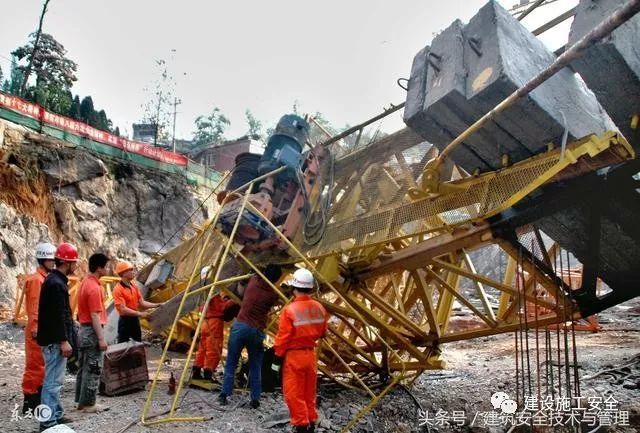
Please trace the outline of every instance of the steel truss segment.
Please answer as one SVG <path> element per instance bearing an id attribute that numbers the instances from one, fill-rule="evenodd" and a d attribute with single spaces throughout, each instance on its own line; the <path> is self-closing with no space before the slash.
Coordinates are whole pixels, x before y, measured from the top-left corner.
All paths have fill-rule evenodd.
<path id="1" fill-rule="evenodd" d="M 625 161 L 634 157 L 633 150 L 623 137 L 610 131 L 599 136 L 591 135 L 567 145 L 565 149 L 556 148 L 500 170 L 476 176 L 469 176 L 446 182 L 452 192 L 444 194 L 426 196 L 412 202 L 400 196 L 379 205 L 370 198 L 381 195 L 380 183 L 389 177 L 379 170 L 379 163 L 373 163 L 363 168 L 360 176 L 353 179 L 359 186 L 357 190 L 342 191 L 340 201 L 348 198 L 352 205 L 347 209 L 340 206 L 332 207 L 326 235 L 318 246 L 308 249 L 309 257 L 319 257 L 329 251 L 347 251 L 382 243 L 388 245 L 395 239 L 405 239 L 416 238 L 424 234 L 433 234 L 450 231 L 456 227 L 483 221 L 511 207 L 545 183 L 574 177 L 601 167 Z M 398 163 L 398 179 L 403 177 L 403 170 Z M 408 191 L 402 184 L 399 192 Z"/>
<path id="2" fill-rule="evenodd" d="M 521 326 L 513 319 L 520 309 L 515 306 L 523 300 L 543 312 L 529 326 L 543 326 L 559 322 L 558 305 L 568 305 L 564 292 L 557 289 L 557 279 L 540 270 L 540 263 L 524 261 L 520 265 L 530 276 L 523 294 L 513 284 L 518 253 L 513 244 L 493 237 L 486 218 L 512 206 L 542 184 L 581 172 L 584 158 L 626 159 L 632 154 L 623 139 L 612 133 L 599 137 L 592 136 L 571 144 L 564 151 L 556 150 L 497 172 L 460 178 L 449 183 L 456 186 L 449 193 L 412 202 L 393 201 L 411 186 L 409 168 L 402 156 L 396 156 L 403 178 L 399 182 L 387 168 L 374 164 L 366 168 L 362 176 L 353 175 L 338 183 L 345 186 L 335 193 L 326 243 L 303 253 L 268 220 L 263 221 L 289 249 L 290 261 L 311 270 L 323 287 L 318 297 L 335 319 L 319 354 L 321 372 L 346 386 L 364 390 L 376 403 L 390 388 L 378 393 L 367 383 L 367 373 L 378 371 L 391 375 L 390 387 L 411 375 L 415 379 L 420 371 L 444 366 L 437 349 L 440 343 L 511 331 Z M 218 232 L 215 226 L 221 212 L 202 227 L 176 258 L 185 280 L 175 281 L 176 287 L 183 290 L 178 311 L 171 329 L 142 414 L 143 424 L 200 419 L 195 417 L 176 417 L 175 412 L 204 317 L 189 315 L 186 323 L 195 328 L 195 333 L 167 419 L 150 421 L 147 415 L 166 353 L 178 326 L 185 323 L 181 318 L 187 298 L 207 293 L 206 303 L 225 285 L 248 276 L 221 277 L 222 267 L 230 257 L 263 276 L 257 264 L 234 246 L 234 238 L 244 209 L 262 215 L 248 199 L 249 195 L 234 191 L 226 196 L 222 204 L 240 197 L 242 204 L 229 238 Z M 492 244 L 498 244 L 509 256 L 509 263 L 500 281 L 478 273 L 468 251 Z M 202 267 L 205 253 L 215 255 L 210 272 L 214 279 L 203 287 L 193 287 L 194 278 Z M 460 329 L 453 312 L 455 302 L 470 311 L 477 322 L 474 329 Z M 487 288 L 500 292 L 499 306 L 494 307 L 488 298 Z M 537 282 L 548 292 L 553 303 L 536 295 Z M 284 305 L 290 300 L 278 287 L 271 285 Z M 547 267 L 556 251 L 551 248 L 541 263 Z M 267 332 L 272 335 L 275 329 L 276 315 L 272 315 Z M 351 238 L 342 237 L 341 229 L 351 224 Z M 464 279 L 472 283 L 471 292 L 462 285 Z M 346 268 L 352 270 L 349 276 L 341 274 Z"/>
<path id="3" fill-rule="evenodd" d="M 394 304 L 390 305 L 383 295 L 376 294 L 364 285 L 359 288 L 359 296 L 332 285 L 315 268 L 277 228 L 271 225 L 277 234 L 290 248 L 304 265 L 316 274 L 316 278 L 330 288 L 334 298 L 334 302 L 323 301 L 328 310 L 340 315 L 343 324 L 356 336 L 352 339 L 347 338 L 332 325 L 328 341 L 322 344 L 321 363 L 327 363 L 321 370 L 331 374 L 327 368 L 336 363 L 366 392 L 372 397 L 372 402 L 376 402 L 389 388 L 385 388 L 381 394 L 375 393 L 363 380 L 353 367 L 367 371 L 381 367 L 380 355 L 384 353 L 386 358 L 394 359 L 391 387 L 404 377 L 404 357 L 386 342 L 387 337 L 399 344 L 415 359 L 425 361 L 423 353 L 410 342 L 411 334 L 404 336 L 389 323 L 389 318 L 385 321 L 373 314 L 370 305 L 375 305 L 392 319 L 415 333 L 424 333 L 421 329 L 396 310 L 402 301 L 401 297 L 396 297 Z M 242 204 L 229 238 L 217 232 L 216 223 L 220 215 L 220 210 L 201 233 L 197 235 L 198 241 L 193 242 L 181 259 L 187 261 L 192 265 L 189 279 L 185 286 L 178 312 L 172 325 L 142 413 L 141 420 L 146 425 L 177 421 L 193 421 L 205 419 L 200 417 L 177 417 L 175 414 L 195 345 L 205 316 L 201 315 L 195 327 L 195 336 L 192 341 L 168 417 L 151 421 L 147 416 L 151 400 L 156 390 L 159 375 L 171 341 L 176 331 L 187 298 L 208 291 L 205 304 L 209 302 L 222 284 L 245 278 L 247 276 L 220 279 L 222 265 L 230 256 L 243 262 L 260 276 L 265 277 L 251 260 L 235 248 L 233 242 L 244 210 L 249 209 L 261 216 L 248 200 L 249 194 L 235 194 L 242 196 Z M 223 241 L 223 247 L 217 249 L 217 256 L 209 273 L 214 275 L 213 282 L 194 290 L 190 290 L 196 275 L 203 265 L 203 256 L 208 247 L 214 233 Z M 275 286 L 270 284 L 285 304 L 289 299 Z M 387 285 L 390 294 L 400 294 L 400 286 L 391 291 L 392 282 Z M 195 261 L 185 258 L 195 253 L 196 246 L 200 247 Z M 272 319 L 268 330 L 271 334 L 274 323 Z M 384 365 L 389 365 L 388 359 L 382 359 Z M 228 200 L 234 195 L 230 194 L 224 200 Z M 342 354 L 333 347 L 341 348 Z M 372 321 L 377 326 L 371 327 Z"/>

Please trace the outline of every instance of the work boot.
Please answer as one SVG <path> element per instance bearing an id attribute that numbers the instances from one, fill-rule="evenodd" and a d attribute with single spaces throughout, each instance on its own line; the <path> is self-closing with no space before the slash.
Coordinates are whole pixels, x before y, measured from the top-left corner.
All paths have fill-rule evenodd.
<path id="1" fill-rule="evenodd" d="M 212 370 L 210 369 L 204 369 L 202 378 L 205 380 L 207 380 L 213 382 L 212 374 Z"/>
<path id="2" fill-rule="evenodd" d="M 193 366 L 192 369 L 192 379 L 198 380 L 202 380 L 203 378 L 201 374 L 201 367 Z M 205 372 L 206 374 L 206 369 Z"/>
<path id="3" fill-rule="evenodd" d="M 307 433 L 308 431 L 308 427 L 306 426 L 293 426 L 293 428 L 292 432 L 295 433 Z"/>
<path id="4" fill-rule="evenodd" d="M 308 427 L 307 429 L 307 433 L 315 433 L 315 423 L 313 422 L 311 422 Z"/>
<path id="5" fill-rule="evenodd" d="M 225 394 L 221 393 L 220 393 L 218 397 L 218 401 L 221 406 L 224 406 L 228 404 L 227 397 Z"/>
<path id="6" fill-rule="evenodd" d="M 27 413 L 27 411 L 31 410 L 32 413 L 39 404 L 40 404 L 40 394 L 24 394 L 24 399 L 22 411 L 23 414 Z"/>
<path id="7" fill-rule="evenodd" d="M 251 400 L 250 403 L 250 407 L 253 409 L 258 409 L 260 405 L 260 402 L 257 400 Z"/>

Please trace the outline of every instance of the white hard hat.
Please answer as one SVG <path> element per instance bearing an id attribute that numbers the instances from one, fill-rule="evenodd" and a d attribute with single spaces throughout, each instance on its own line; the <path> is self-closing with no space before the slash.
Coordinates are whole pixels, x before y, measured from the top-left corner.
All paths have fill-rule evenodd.
<path id="1" fill-rule="evenodd" d="M 200 278 L 202 280 L 206 279 L 206 278 L 211 267 L 209 264 L 201 269 Z"/>
<path id="2" fill-rule="evenodd" d="M 50 243 L 39 243 L 35 249 L 35 255 L 37 260 L 43 259 L 47 260 L 47 259 L 51 260 L 55 259 L 56 247 Z"/>
<path id="3" fill-rule="evenodd" d="M 290 286 L 300 288 L 305 288 L 309 289 L 314 287 L 314 278 L 311 272 L 306 269 L 302 268 L 295 271 L 292 277 L 287 284 Z"/>

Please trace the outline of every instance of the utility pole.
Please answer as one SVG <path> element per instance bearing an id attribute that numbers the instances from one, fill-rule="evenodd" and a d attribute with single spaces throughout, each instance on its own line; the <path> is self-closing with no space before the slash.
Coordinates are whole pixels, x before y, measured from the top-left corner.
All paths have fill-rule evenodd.
<path id="1" fill-rule="evenodd" d="M 158 94 L 158 102 L 156 115 L 155 120 L 155 126 L 154 143 L 154 147 L 157 146 L 157 142 L 159 130 L 160 113 L 162 101 L 162 90 L 160 90 Z"/>
<path id="2" fill-rule="evenodd" d="M 41 15 L 40 16 L 38 28 L 36 32 L 33 49 L 26 69 L 24 74 L 19 93 L 19 96 L 23 96 L 26 91 L 26 87 L 29 76 L 31 72 L 34 59 L 37 53 L 39 43 L 42 30 L 43 22 L 44 17 L 47 11 L 47 7 L 50 0 L 45 0 L 44 3 Z"/>
<path id="3" fill-rule="evenodd" d="M 177 114 L 178 114 L 177 110 L 177 106 L 181 104 L 183 102 L 176 97 L 174 99 L 173 123 L 172 144 L 174 154 L 176 151 L 175 139 L 176 123 Z"/>

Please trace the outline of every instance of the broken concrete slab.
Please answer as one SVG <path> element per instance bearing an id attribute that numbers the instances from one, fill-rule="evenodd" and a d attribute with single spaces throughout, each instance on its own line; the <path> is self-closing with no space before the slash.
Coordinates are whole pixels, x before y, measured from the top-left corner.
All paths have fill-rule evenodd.
<path id="1" fill-rule="evenodd" d="M 415 57 L 410 81 L 411 97 L 411 110 L 405 117 L 405 123 L 441 149 L 450 142 L 442 139 L 447 135 L 455 137 L 525 83 L 555 61 L 555 56 L 523 26 L 495 1 L 491 1 L 480 10 L 465 27 L 457 20 L 434 39 L 428 50 L 424 49 Z M 568 70 L 563 70 L 467 139 L 452 155 L 457 164 L 469 172 L 494 170 L 503 166 L 503 155 L 507 156 L 510 164 L 546 150 L 548 142 L 559 143 L 566 125 L 570 138 L 579 138 L 592 133 L 598 134 L 615 127 L 594 96 L 577 76 Z M 423 115 L 415 106 L 422 101 L 416 93 L 425 84 Z M 436 135 L 433 124 L 426 125 L 427 120 L 436 124 L 447 133 Z"/>
<path id="2" fill-rule="evenodd" d="M 640 132 L 631 128 L 631 115 L 640 113 L 640 15 L 637 15 L 614 31 L 611 35 L 590 48 L 582 57 L 572 63 L 572 67 L 579 73 L 617 126 L 636 151 L 640 151 Z M 580 0 L 569 36 L 569 44 L 574 44 L 619 7 L 625 4 L 625 0 Z"/>

